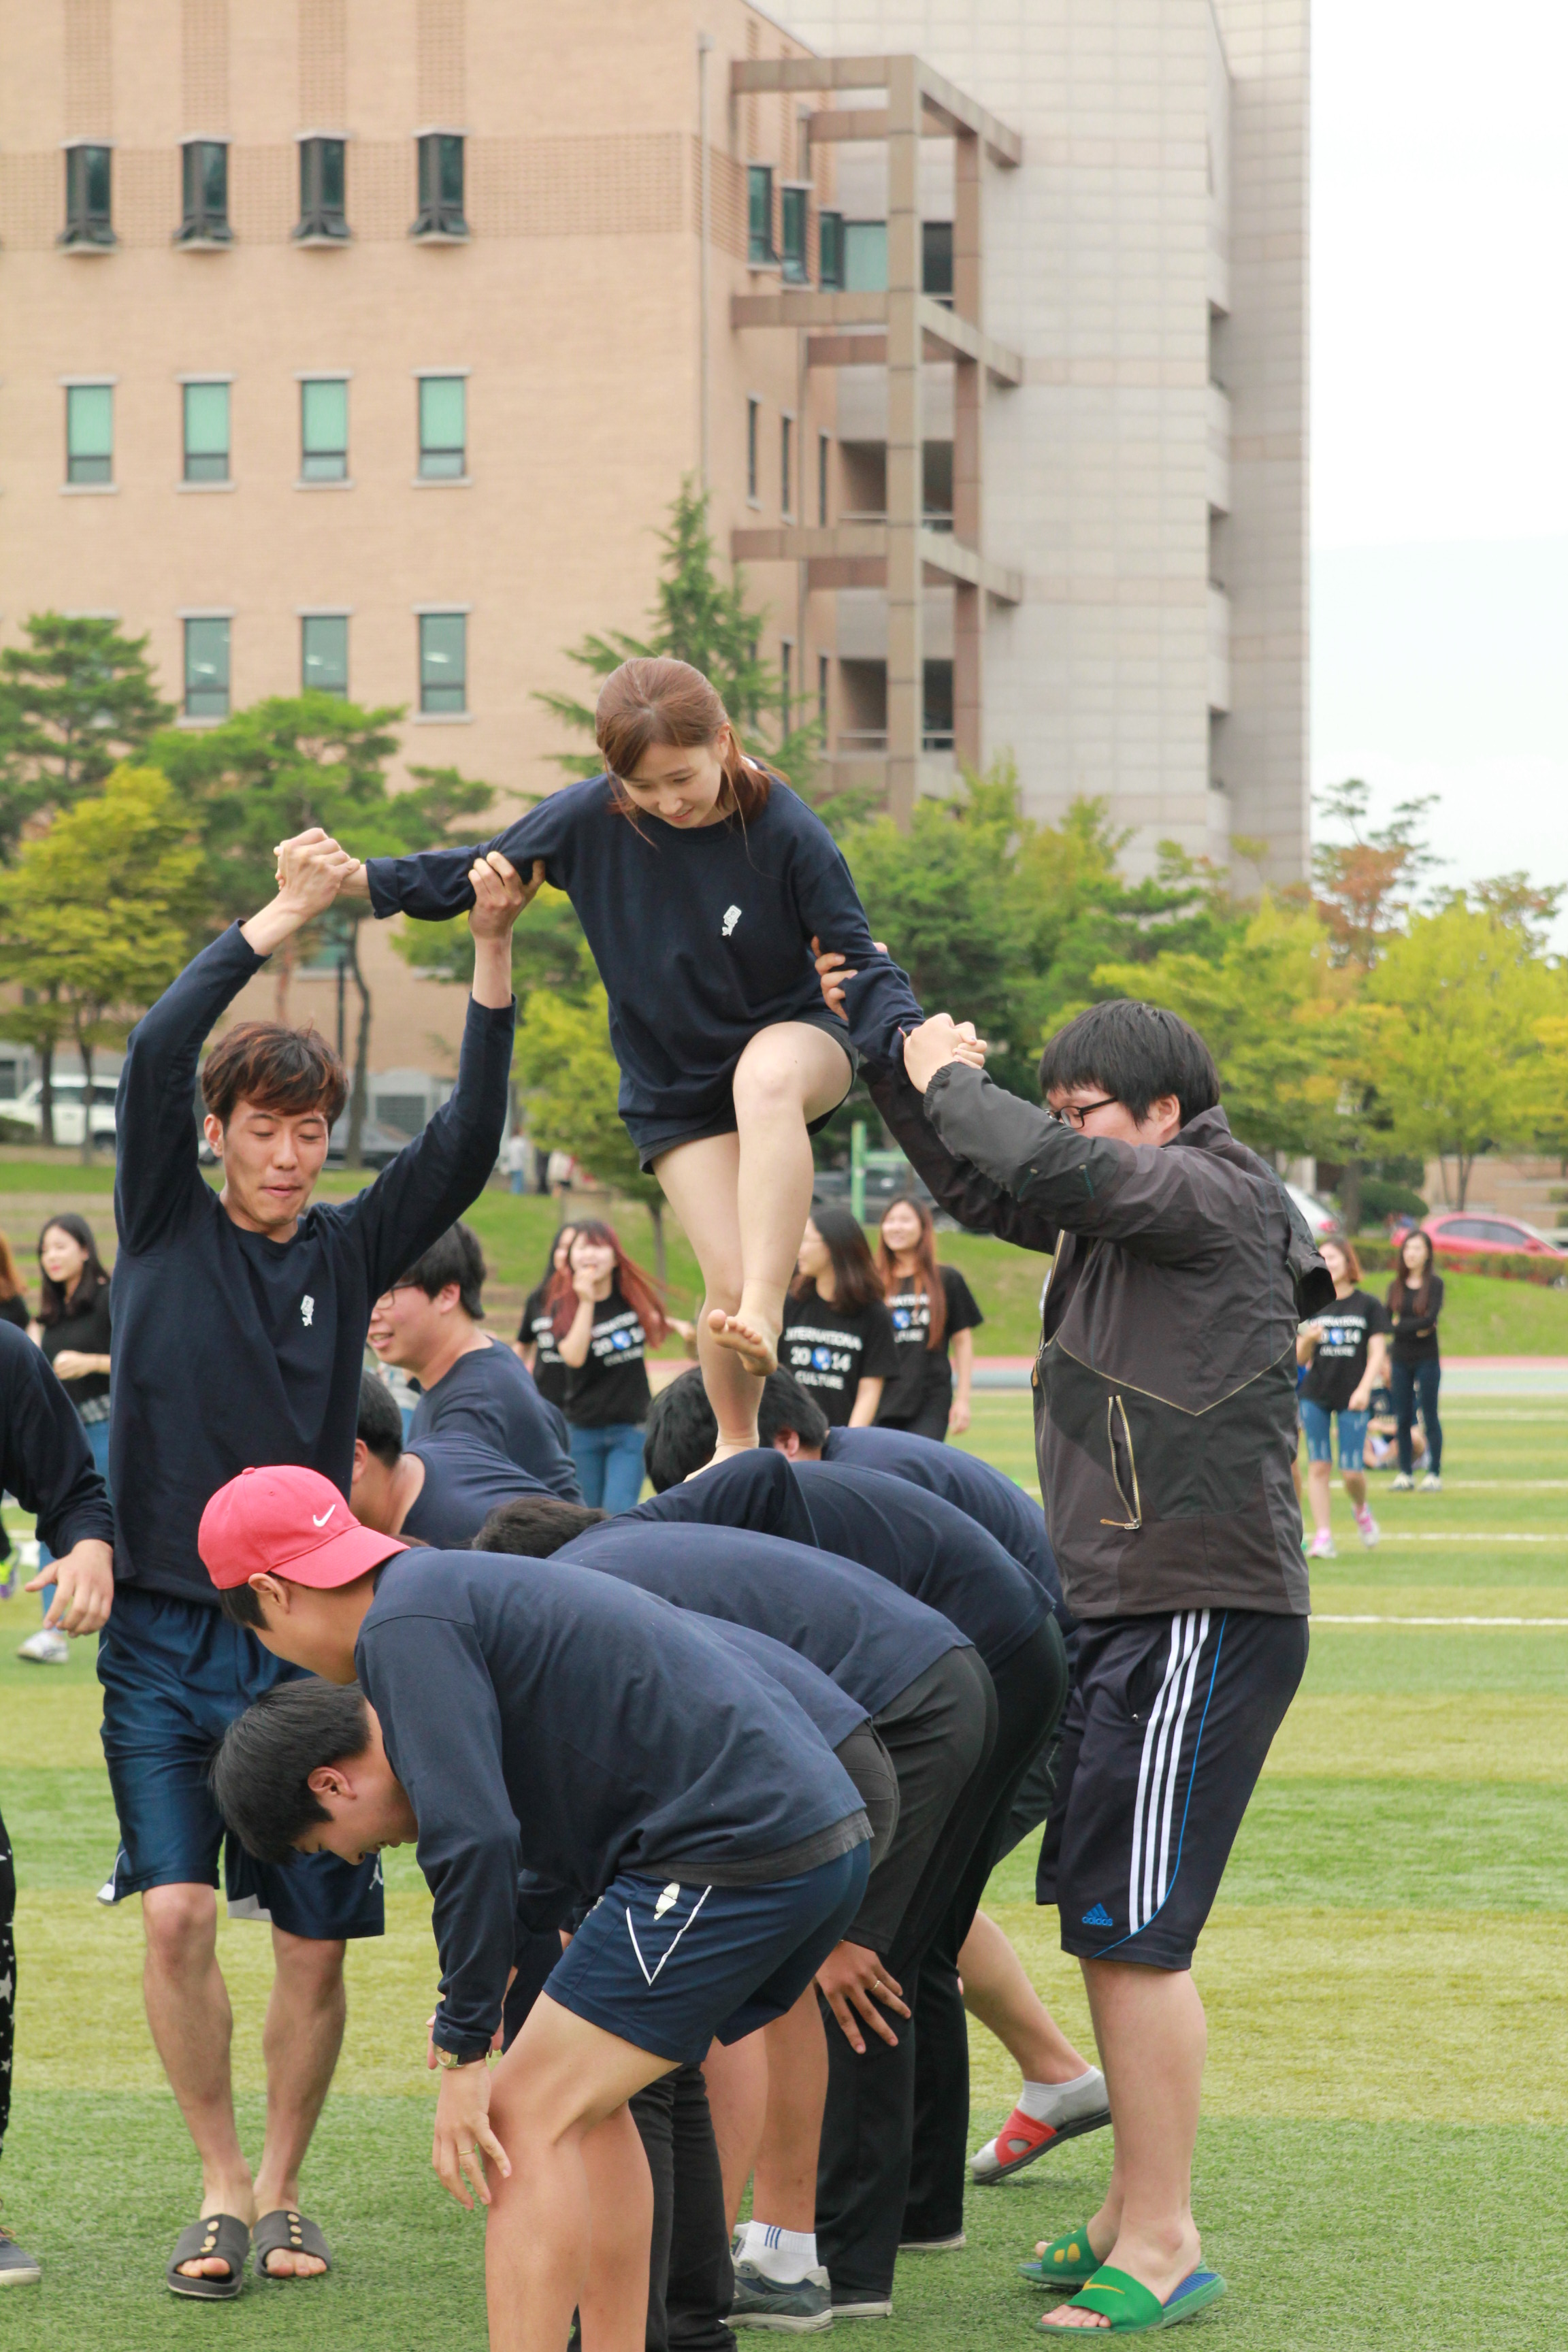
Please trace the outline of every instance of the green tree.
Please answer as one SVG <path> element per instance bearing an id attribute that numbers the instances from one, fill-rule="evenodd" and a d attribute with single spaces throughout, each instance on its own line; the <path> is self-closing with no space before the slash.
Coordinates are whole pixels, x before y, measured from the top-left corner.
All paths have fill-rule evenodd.
<path id="1" fill-rule="evenodd" d="M 613 1192 L 647 1206 L 652 1223 L 656 1272 L 662 1286 L 667 1275 L 663 1195 L 657 1180 L 641 1172 L 638 1155 L 617 1110 L 619 1075 L 609 1040 L 606 992 L 597 980 L 576 998 L 539 988 L 529 994 L 522 1007 L 513 1067 L 528 1107 L 530 1136 L 537 1149 L 569 1152 Z"/>
<path id="2" fill-rule="evenodd" d="M 0 875 L 0 982 L 24 982 L 47 1003 L 57 1035 L 70 1034 L 80 1055 L 87 1087 L 82 1156 L 89 1163 L 93 1155 L 90 1113 L 95 1049 L 121 1041 L 132 1023 L 174 977 L 185 957 L 193 915 L 199 899 L 203 858 L 184 808 L 169 781 L 155 770 L 121 767 L 111 772 L 100 793 L 82 798 L 38 838 L 24 843 L 14 865 Z M 14 1035 L 28 1016 L 25 1006 L 0 1017 Z"/>
<path id="3" fill-rule="evenodd" d="M 660 536 L 663 559 L 647 635 L 639 638 L 619 632 L 590 635 L 568 652 L 568 658 L 600 681 L 628 658 L 667 656 L 688 662 L 710 677 L 742 738 L 795 787 L 808 797 L 815 782 L 821 752 L 821 730 L 816 718 L 801 722 L 784 695 L 779 673 L 760 657 L 759 646 L 765 614 L 747 605 L 743 573 L 733 567 L 728 579 L 721 576 L 710 526 L 707 498 L 687 480 L 671 506 L 669 526 Z M 536 697 L 569 730 L 594 739 L 592 706 L 569 695 L 546 692 Z M 598 774 L 603 763 L 593 751 L 553 754 L 557 764 L 574 778 Z"/>
<path id="4" fill-rule="evenodd" d="M 361 858 L 416 852 L 447 840 L 457 820 L 489 808 L 494 789 L 449 769 L 414 769 L 415 785 L 395 793 L 385 772 L 399 745 L 392 728 L 402 714 L 395 707 L 365 709 L 329 694 L 309 693 L 296 698 L 268 698 L 208 731 L 169 730 L 154 739 L 150 753 L 186 797 L 205 845 L 211 918 L 220 923 L 250 914 L 271 895 L 274 878 L 273 845 L 280 839 L 319 824 Z M 284 1018 L 294 955 L 310 943 L 335 945 L 354 984 L 359 1007 L 345 1152 L 346 1165 L 359 1167 L 367 1100 L 373 1005 L 359 954 L 360 927 L 371 916 L 366 901 L 339 899 L 322 922 L 300 935 L 280 962 L 279 1018 Z"/>
<path id="5" fill-rule="evenodd" d="M 1365 824 L 1372 793 L 1365 782 L 1352 778 L 1330 789 L 1319 798 L 1319 807 L 1328 824 L 1341 828 L 1348 839 L 1320 839 L 1312 854 L 1314 903 L 1333 940 L 1335 956 L 1365 971 L 1372 968 L 1387 943 L 1403 933 L 1417 903 L 1422 882 L 1438 862 L 1426 845 L 1423 827 L 1436 795 L 1399 803 L 1387 824 L 1373 828 Z"/>
<path id="6" fill-rule="evenodd" d="M 173 707 L 160 699 L 145 653 L 147 638 L 128 639 L 112 621 L 46 612 L 30 615 L 24 625 L 26 643 L 0 650 L 0 859 L 12 857 L 26 824 L 48 809 L 70 806 L 82 793 L 100 787 L 116 764 L 139 756 L 157 729 L 173 718 Z"/>

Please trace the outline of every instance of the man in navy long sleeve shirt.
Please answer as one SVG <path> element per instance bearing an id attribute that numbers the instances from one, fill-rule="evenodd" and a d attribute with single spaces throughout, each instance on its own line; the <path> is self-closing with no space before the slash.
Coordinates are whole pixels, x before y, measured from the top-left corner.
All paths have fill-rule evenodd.
<path id="1" fill-rule="evenodd" d="M 57 1556 L 27 1589 L 58 1584 L 47 1621 L 76 1635 L 98 1631 L 109 1614 L 112 1594 L 112 1525 L 105 1486 L 94 1465 L 78 1413 L 42 1352 L 14 1325 L 0 1325 L 0 1486 L 35 1515 L 39 1535 Z M 3 2148 L 10 2102 L 16 1989 L 16 1958 L 13 1936 L 16 1888 L 13 1853 L 4 1820 L 0 1817 L 0 2144 Z M 0 2285 L 36 2282 L 41 2274 L 37 2262 L 0 2227 Z"/>
<path id="2" fill-rule="evenodd" d="M 490 2210 L 486 2247 L 491 2352 L 556 2352 L 578 2307 L 585 2341 L 626 2343 L 647 2307 L 648 2173 L 626 2103 L 646 2085 L 790 2009 L 857 1907 L 866 1880 L 868 1822 L 855 1787 L 803 1708 L 721 1630 L 613 1578 L 567 1565 L 533 1577 L 483 1553 L 412 1551 L 357 1524 L 308 1470 L 261 1470 L 230 1482 L 204 1517 L 201 1550 L 227 1611 L 256 1625 L 267 1646 L 328 1678 L 273 1692 L 230 1730 L 214 1772 L 220 1801 L 250 1846 L 275 1856 L 297 1848 L 353 1855 L 414 1836 L 432 1895 L 443 1990 L 431 2057 L 447 2069 L 437 2111 L 434 2161 L 448 2189 L 468 2205 L 463 2172 Z M 594 1905 L 494 2075 L 486 2065 L 513 1953 L 520 1867 L 542 1891 L 531 1924 L 547 1926 L 584 1898 Z"/>
<path id="3" fill-rule="evenodd" d="M 191 1108 L 202 1047 L 217 1020 L 276 948 L 328 908 L 353 861 L 315 830 L 281 845 L 275 901 L 205 949 L 132 1032 L 118 1094 L 111 1484 L 118 1496 L 115 1608 L 99 1651 L 105 1749 L 122 1835 L 115 1894 L 142 1894 L 148 2022 L 203 2161 L 202 2222 L 184 2232 L 165 2274 L 173 2292 L 211 2300 L 236 2295 L 253 2222 L 258 2263 L 286 2279 L 326 2267 L 326 2245 L 312 2223 L 296 2225 L 299 2168 L 333 2070 L 343 2025 L 342 1959 L 347 1937 L 381 1933 L 383 1898 L 374 1862 L 354 1872 L 330 1856 L 282 1871 L 256 1865 L 231 1843 L 226 1877 L 230 1907 L 270 1918 L 278 1972 L 272 2004 L 268 2141 L 254 2183 L 232 2119 L 226 1996 L 216 1962 L 216 1885 L 225 1828 L 205 1780 L 211 1748 L 228 1722 L 288 1670 L 221 1615 L 196 1548 L 197 1523 L 210 1495 L 248 1464 L 305 1462 L 349 1494 L 364 1340 L 373 1300 L 473 1200 L 489 1175 L 505 1123 L 512 1036 L 510 928 L 522 901 L 517 882 L 487 866 L 475 879 L 475 975 L 456 1090 L 418 1139 L 353 1202 L 310 1205 L 347 1081 L 321 1037 L 270 1023 L 241 1023 L 215 1047 L 201 1073 L 207 1139 L 223 1169 L 218 1193 L 202 1177 Z"/>

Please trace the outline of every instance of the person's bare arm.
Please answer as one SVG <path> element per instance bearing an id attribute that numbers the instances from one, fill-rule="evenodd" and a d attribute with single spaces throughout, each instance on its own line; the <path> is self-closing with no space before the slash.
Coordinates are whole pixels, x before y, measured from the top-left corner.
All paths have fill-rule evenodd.
<path id="1" fill-rule="evenodd" d="M 52 1583 L 56 1588 L 55 1598 L 44 1621 L 45 1630 L 63 1630 L 68 1635 L 79 1636 L 99 1632 L 110 1615 L 114 1586 L 112 1549 L 107 1542 L 88 1538 L 78 1542 L 68 1554 L 51 1561 L 24 1587 L 29 1592 L 39 1591 Z"/>
<path id="2" fill-rule="evenodd" d="M 110 1357 L 106 1353 L 95 1353 L 72 1349 L 61 1349 L 53 1360 L 53 1368 L 58 1378 L 64 1381 L 96 1374 L 110 1375 L 111 1369 Z"/>
<path id="3" fill-rule="evenodd" d="M 590 1289 L 586 1292 L 580 1290 L 573 1321 L 566 1334 L 558 1343 L 558 1351 L 565 1363 L 574 1369 L 579 1369 L 586 1362 L 591 1343 L 595 1304 Z"/>
<path id="4" fill-rule="evenodd" d="M 952 1349 L 954 1370 L 954 1392 L 949 1416 L 949 1428 L 954 1434 L 961 1434 L 970 1427 L 972 1416 L 971 1398 L 974 1351 L 973 1329 L 966 1328 L 953 1335 Z"/>
<path id="5" fill-rule="evenodd" d="M 850 1427 L 868 1427 L 874 1423 L 884 1385 L 883 1379 L 867 1377 L 858 1381 L 849 1423 Z"/>
<path id="6" fill-rule="evenodd" d="M 504 1010 L 511 1002 L 511 939 L 513 925 L 539 890 L 545 876 L 542 862 L 535 861 L 531 880 L 525 883 L 505 857 L 494 851 L 474 863 L 468 877 L 476 897 L 468 919 L 476 950 L 471 993 L 475 1003 L 489 1009 Z"/>

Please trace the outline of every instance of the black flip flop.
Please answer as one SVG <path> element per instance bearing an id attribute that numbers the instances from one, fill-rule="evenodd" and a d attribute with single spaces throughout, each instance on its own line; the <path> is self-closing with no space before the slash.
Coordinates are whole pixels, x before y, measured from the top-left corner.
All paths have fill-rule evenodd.
<path id="1" fill-rule="evenodd" d="M 277 2209 L 258 2219 L 252 2240 L 258 2275 L 272 2284 L 299 2284 L 326 2274 L 332 2267 L 329 2246 L 320 2227 L 295 2209 Z M 267 2257 L 278 2250 L 318 2258 L 326 2265 L 322 2273 L 309 2273 L 303 2281 L 298 2273 L 272 2273 L 267 2267 Z"/>
<path id="2" fill-rule="evenodd" d="M 166 2284 L 174 2294 L 195 2299 L 220 2300 L 234 2299 L 242 2292 L 244 2264 L 251 2242 L 251 2232 L 243 2221 L 230 2214 L 215 2214 L 192 2223 L 180 2234 L 166 2269 Z M 183 2275 L 179 2264 L 205 2257 L 226 2260 L 230 2270 L 227 2278 Z"/>

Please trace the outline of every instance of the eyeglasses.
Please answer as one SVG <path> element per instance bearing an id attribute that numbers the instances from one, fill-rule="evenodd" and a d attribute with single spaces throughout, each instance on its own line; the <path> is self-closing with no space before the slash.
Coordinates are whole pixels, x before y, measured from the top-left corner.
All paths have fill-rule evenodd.
<path id="1" fill-rule="evenodd" d="M 1111 1107 L 1119 1098 L 1113 1097 L 1103 1097 L 1082 1104 L 1067 1106 L 1047 1111 L 1053 1120 L 1076 1131 L 1083 1131 L 1086 1118 L 1089 1113 L 1102 1108 Z"/>

